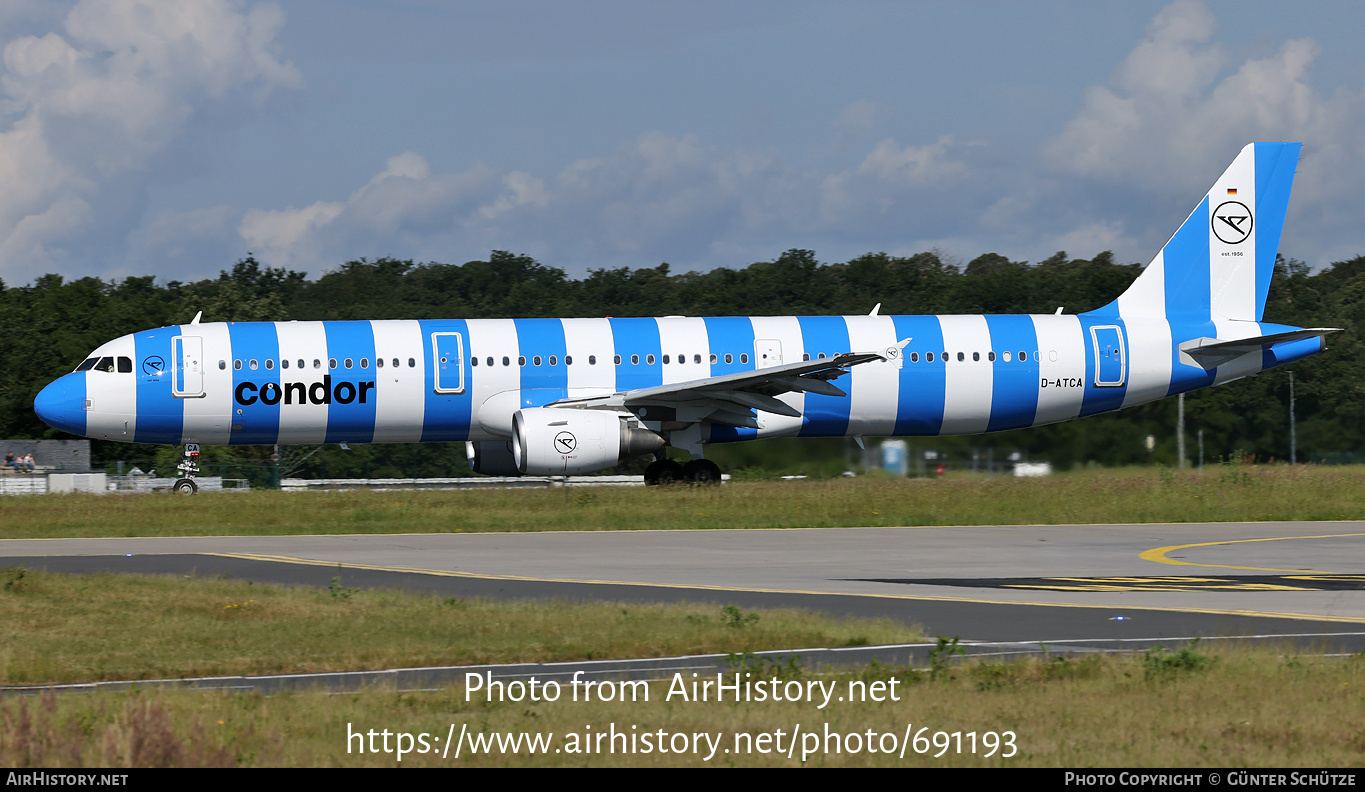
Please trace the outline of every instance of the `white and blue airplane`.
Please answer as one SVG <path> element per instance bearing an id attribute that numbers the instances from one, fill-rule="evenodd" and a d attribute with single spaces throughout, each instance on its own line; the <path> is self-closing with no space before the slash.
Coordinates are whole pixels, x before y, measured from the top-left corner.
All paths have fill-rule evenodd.
<path id="1" fill-rule="evenodd" d="M 645 481 L 716 481 L 721 471 L 703 452 L 709 444 L 773 437 L 962 435 L 1038 426 L 1106 412 L 1245 377 L 1319 352 L 1328 328 L 1303 329 L 1261 322 L 1300 149 L 1298 142 L 1248 144 L 1131 287 L 1109 305 L 1076 315 L 1020 315 L 822 316 L 365 321 L 199 322 L 133 333 L 108 342 L 38 395 L 34 410 L 48 425 L 76 435 L 115 441 L 185 445 L 187 459 L 177 489 L 193 492 L 197 445 L 437 442 L 465 441 L 472 470 L 491 475 L 571 475 L 603 470 L 635 455 L 654 454 Z M 664 457 L 666 445 L 688 451 L 693 459 L 684 466 Z"/>

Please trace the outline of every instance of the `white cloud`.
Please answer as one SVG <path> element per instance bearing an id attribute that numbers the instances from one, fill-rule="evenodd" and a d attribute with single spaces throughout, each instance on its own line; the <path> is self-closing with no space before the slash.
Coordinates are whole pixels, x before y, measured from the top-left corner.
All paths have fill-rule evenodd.
<path id="1" fill-rule="evenodd" d="M 348 259 L 370 253 L 399 255 L 414 239 L 451 232 L 481 214 L 496 206 L 512 207 L 524 202 L 535 202 L 536 188 L 524 174 L 513 174 L 500 180 L 494 168 L 480 163 L 460 174 L 432 174 L 426 159 L 410 151 L 389 158 L 384 169 L 343 201 L 319 201 L 302 208 L 246 210 L 237 232 L 248 248 L 272 265 L 321 270 Z"/>
<path id="2" fill-rule="evenodd" d="M 909 145 L 903 148 L 889 137 L 878 143 L 857 168 L 825 177 L 821 186 L 821 217 L 826 224 L 837 224 L 855 215 L 861 215 L 869 211 L 884 211 L 899 202 L 906 202 L 909 192 L 934 187 L 945 187 L 968 176 L 970 170 L 954 149 L 962 148 L 951 135 L 944 135 L 935 142 L 918 147 Z"/>
<path id="3" fill-rule="evenodd" d="M 1305 142 L 1305 164 L 1296 187 L 1296 201 L 1343 193 L 1359 180 L 1362 133 L 1359 123 L 1365 104 L 1361 91 L 1342 91 L 1330 97 L 1319 96 L 1310 83 L 1312 65 L 1319 54 L 1319 47 L 1311 38 L 1288 40 L 1268 57 L 1248 59 L 1228 71 L 1229 55 L 1212 41 L 1215 20 L 1201 1 L 1180 0 L 1164 9 L 1149 27 L 1148 34 L 1119 66 L 1109 87 L 1095 86 L 1087 92 L 1085 105 L 1047 148 L 1047 157 L 1060 171 L 1184 195 L 1206 187 L 1244 144 L 1258 140 L 1297 140 Z"/>
<path id="4" fill-rule="evenodd" d="M 844 133 L 853 134 L 868 132 L 875 126 L 882 114 L 880 108 L 873 102 L 866 100 L 858 100 L 851 103 L 844 108 L 834 122 L 835 128 Z"/>
<path id="5" fill-rule="evenodd" d="M 1053 238 L 1045 247 L 1058 251 L 1067 251 L 1071 258 L 1090 258 L 1103 251 L 1124 251 L 1134 249 L 1136 242 L 1123 234 L 1123 223 L 1114 221 L 1100 221 L 1076 228 Z"/>
<path id="6" fill-rule="evenodd" d="M 1213 41 L 1214 21 L 1206 6 L 1196 0 L 1181 0 L 1166 7 L 1151 24 L 1148 33 L 1118 67 L 1109 86 L 1088 89 L 1085 105 L 1046 148 L 1046 158 L 1059 172 L 1120 189 L 1119 194 L 1145 193 L 1146 217 L 1170 217 L 1187 210 L 1246 143 L 1254 141 L 1300 141 L 1304 144 L 1280 251 L 1321 265 L 1344 257 L 1343 251 L 1360 250 L 1342 239 L 1358 237 L 1357 185 L 1365 178 L 1365 94 L 1359 84 L 1324 96 L 1313 88 L 1311 70 L 1321 48 L 1309 37 L 1284 41 L 1272 53 L 1237 62 Z M 1173 228 L 1146 228 L 1133 255 L 1150 256 Z M 1159 211 L 1151 201 L 1166 203 L 1187 200 L 1177 211 Z M 1093 227 L 1079 220 L 1071 233 L 1085 238 Z M 1115 250 L 1122 254 L 1125 236 L 1114 237 Z"/>
<path id="7" fill-rule="evenodd" d="M 277 6 L 262 4 L 246 8 L 235 0 L 78 0 L 65 15 L 61 31 L 15 37 L 4 45 L 0 90 L 0 182 L 7 186 L 0 194 L 0 272 L 27 272 L 65 260 L 73 248 L 89 243 L 98 229 L 128 221 L 145 199 L 149 164 L 169 143 L 181 135 L 189 119 L 210 104 L 224 102 L 251 88 L 258 92 L 300 84 L 299 72 L 279 57 L 273 40 L 284 20 Z"/>

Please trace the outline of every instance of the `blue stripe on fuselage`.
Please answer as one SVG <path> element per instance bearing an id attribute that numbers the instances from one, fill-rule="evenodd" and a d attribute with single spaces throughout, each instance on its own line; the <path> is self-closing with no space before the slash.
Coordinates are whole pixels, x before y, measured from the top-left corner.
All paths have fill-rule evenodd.
<path id="1" fill-rule="evenodd" d="M 840 397 L 822 395 L 808 392 L 805 396 L 802 428 L 798 435 L 803 437 L 820 436 L 842 436 L 847 435 L 851 405 L 851 377 L 842 378 L 838 384 L 848 395 Z M 822 316 L 818 317 L 798 317 L 802 333 L 804 347 L 814 360 L 821 351 L 830 356 L 851 352 L 847 324 L 843 316 Z"/>
<path id="2" fill-rule="evenodd" d="M 997 431 L 1031 426 L 1036 418 L 1041 367 L 1036 358 L 1038 349 L 1037 334 L 1031 317 L 1026 315 L 986 315 L 990 336 L 990 348 L 997 355 L 992 367 L 992 390 L 991 413 L 987 431 Z M 1017 362 L 1005 363 L 1001 354 L 1005 350 L 1029 350 L 1031 358 L 1023 364 Z"/>
<path id="3" fill-rule="evenodd" d="M 1128 382 L 1131 378 L 1132 350 L 1124 322 L 1116 317 L 1093 316 L 1086 314 L 1080 316 L 1086 360 L 1085 383 L 1079 417 L 1120 409 L 1126 394 Z M 1095 353 L 1095 341 L 1091 327 L 1117 326 L 1124 350 L 1124 384 L 1119 387 L 1095 387 L 1095 381 L 1098 362 Z M 1034 381 L 1038 382 L 1038 367 L 1034 361 Z"/>
<path id="4" fill-rule="evenodd" d="M 266 322 L 238 322 L 228 324 L 234 362 L 233 381 L 233 430 L 230 435 L 229 444 L 272 444 L 278 441 L 282 389 L 279 368 L 265 369 L 265 361 L 278 361 L 279 353 L 278 339 L 275 324 Z M 263 394 L 278 401 L 274 404 L 266 404 Z M 242 361 L 242 369 L 235 369 L 235 360 Z M 254 371 L 249 367 L 253 359 L 258 367 Z M 273 385 L 273 389 L 267 389 L 266 385 Z"/>
<path id="5" fill-rule="evenodd" d="M 618 392 L 662 385 L 662 364 L 659 358 L 661 343 L 657 320 L 653 318 L 610 318 L 615 354 L 620 356 L 621 362 L 616 365 L 616 388 Z M 638 363 L 631 363 L 632 354 L 638 357 Z M 653 364 L 647 361 L 653 355 Z"/>
<path id="6" fill-rule="evenodd" d="M 469 436 L 471 417 L 472 370 L 469 363 L 470 343 L 468 327 L 464 320 L 421 320 L 420 324 L 423 344 L 422 358 L 423 362 L 425 397 L 423 429 L 420 442 L 465 440 Z M 433 333 L 459 333 L 461 337 L 461 363 L 463 370 L 464 392 L 460 394 L 436 394 Z"/>
<path id="7" fill-rule="evenodd" d="M 1204 337 L 1217 338 L 1217 327 L 1210 321 L 1197 324 L 1188 323 L 1178 324 L 1172 320 L 1171 324 L 1172 338 L 1172 361 L 1171 383 L 1167 393 L 1168 396 L 1212 385 L 1216 375 L 1216 369 L 1206 370 L 1202 367 L 1189 365 L 1181 362 L 1179 346 L 1183 341 Z"/>
<path id="8" fill-rule="evenodd" d="M 895 436 L 936 436 L 941 430 L 944 411 L 946 387 L 945 365 L 936 352 L 934 362 L 928 362 L 925 350 L 943 350 L 944 344 L 941 326 L 937 317 L 931 316 L 892 316 L 897 339 L 912 338 L 910 342 L 902 351 L 902 367 L 900 374 L 896 424 L 893 432 Z M 912 353 L 919 359 L 913 362 L 909 357 Z"/>
<path id="9" fill-rule="evenodd" d="M 172 379 L 176 365 L 173 356 L 171 338 L 180 334 L 179 327 L 169 327 L 134 334 L 137 420 L 135 426 L 134 441 L 138 443 L 160 443 L 179 444 L 183 433 L 183 400 L 172 396 Z M 161 362 L 160 373 L 148 374 L 147 369 L 156 370 L 156 358 Z"/>
<path id="10" fill-rule="evenodd" d="M 521 407 L 541 406 L 567 397 L 568 372 L 564 359 L 566 352 L 566 342 L 562 319 L 514 319 L 520 355 L 525 357 L 527 365 L 520 367 L 520 386 L 522 390 Z M 553 367 L 550 362 L 552 356 L 555 361 Z M 541 364 L 535 365 L 538 357 Z"/>
<path id="11" fill-rule="evenodd" d="M 747 317 L 705 317 L 704 321 L 708 337 L 709 353 L 717 356 L 709 371 L 712 377 L 752 370 L 752 362 L 745 364 L 740 362 L 740 355 L 746 351 L 753 354 L 755 336 L 752 321 Z M 729 442 L 751 439 L 757 434 L 753 428 L 712 424 L 709 442 Z M 725 361 L 726 354 L 732 355 L 729 363 Z"/>
<path id="12" fill-rule="evenodd" d="M 367 321 L 324 321 L 328 352 L 328 372 L 331 384 L 331 399 L 328 409 L 328 422 L 325 443 L 356 442 L 367 443 L 373 440 L 376 416 L 375 379 L 375 346 L 372 325 Z M 345 366 L 345 359 L 351 359 L 351 369 Z M 429 352 L 426 357 L 428 371 L 431 358 Z M 331 367 L 332 360 L 336 361 L 336 368 Z"/>

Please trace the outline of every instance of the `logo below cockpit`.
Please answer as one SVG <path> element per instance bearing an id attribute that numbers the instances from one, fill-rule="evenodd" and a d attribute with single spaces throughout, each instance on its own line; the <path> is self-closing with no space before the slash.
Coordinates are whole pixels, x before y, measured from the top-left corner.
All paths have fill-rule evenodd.
<path id="1" fill-rule="evenodd" d="M 165 372 L 165 362 L 162 357 L 153 355 L 144 359 L 142 366 L 144 373 L 150 376 L 156 376 Z"/>

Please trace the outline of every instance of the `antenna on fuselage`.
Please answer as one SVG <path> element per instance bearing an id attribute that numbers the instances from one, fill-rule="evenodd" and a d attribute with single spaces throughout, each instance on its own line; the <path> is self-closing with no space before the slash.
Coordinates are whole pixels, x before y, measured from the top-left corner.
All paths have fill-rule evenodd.
<path id="1" fill-rule="evenodd" d="M 198 311 L 190 323 L 191 325 L 195 325 L 199 324 L 202 316 L 202 310 Z"/>

